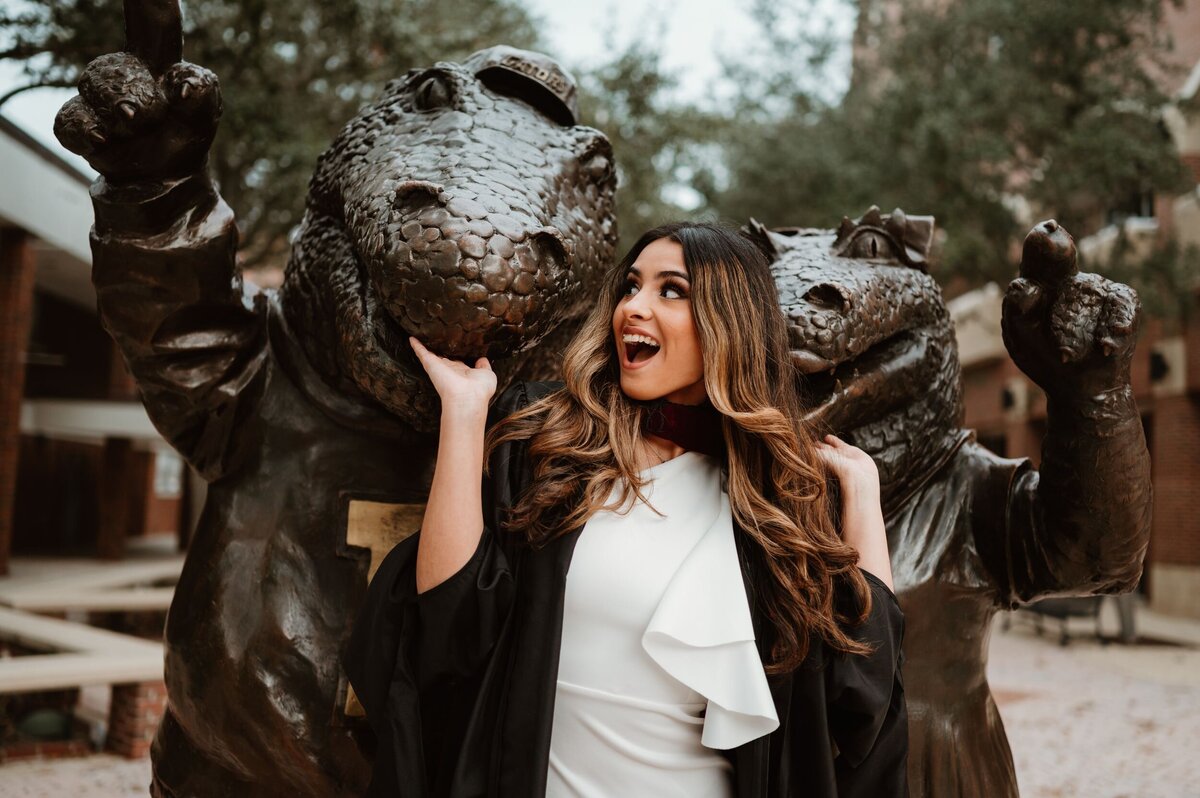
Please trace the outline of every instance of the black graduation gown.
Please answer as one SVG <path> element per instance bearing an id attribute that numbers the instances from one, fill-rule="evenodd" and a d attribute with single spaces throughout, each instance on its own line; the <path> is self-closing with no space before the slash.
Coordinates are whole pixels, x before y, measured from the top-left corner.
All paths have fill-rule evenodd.
<path id="1" fill-rule="evenodd" d="M 529 481 L 523 443 L 503 445 L 493 452 L 484 486 L 484 532 L 474 556 L 460 571 L 424 594 L 415 592 L 415 562 L 419 533 L 398 544 L 383 561 L 371 584 L 345 652 L 344 667 L 377 737 L 369 796 L 415 798 L 435 796 L 521 798 L 545 795 L 566 576 L 580 527 L 535 551 L 498 534 L 500 516 Z M 873 595 L 872 611 L 867 622 L 848 631 L 877 648 L 865 657 L 838 655 L 816 640 L 802 665 L 790 674 L 768 677 L 781 726 L 773 732 L 724 753 L 732 759 L 737 798 L 906 796 L 907 718 L 901 677 L 903 616 L 894 594 L 877 578 L 864 571 Z M 560 386 L 556 383 L 516 383 L 493 404 L 489 424 Z M 753 599 L 759 571 L 742 535 L 736 535 L 761 657 L 767 647 L 766 624 Z M 853 601 L 848 590 L 838 600 Z"/>

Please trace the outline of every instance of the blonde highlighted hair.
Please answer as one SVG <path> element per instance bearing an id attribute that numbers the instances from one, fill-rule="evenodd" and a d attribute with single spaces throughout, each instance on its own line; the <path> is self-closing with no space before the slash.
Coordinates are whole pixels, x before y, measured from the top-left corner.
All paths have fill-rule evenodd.
<path id="1" fill-rule="evenodd" d="M 705 386 L 710 401 L 722 415 L 729 501 L 742 550 L 749 551 L 768 578 L 753 589 L 772 630 L 768 673 L 790 672 L 804 660 L 814 634 L 837 651 L 860 654 L 869 650 L 845 634 L 844 625 L 861 623 L 870 611 L 870 590 L 857 566 L 857 552 L 840 538 L 834 522 L 825 470 L 815 448 L 816 434 L 802 419 L 802 402 L 790 357 L 786 324 L 766 257 L 750 240 L 722 226 L 700 223 L 674 223 L 647 231 L 606 277 L 595 307 L 563 355 L 564 388 L 512 414 L 488 433 L 487 452 L 504 441 L 527 440 L 533 479 L 510 511 L 504 528 L 536 547 L 583 524 L 596 510 L 621 508 L 633 496 L 644 498 L 637 470 L 643 418 L 650 407 L 623 394 L 611 321 L 630 268 L 647 245 L 663 237 L 680 243 L 690 282 L 690 302 L 702 354 Z M 861 613 L 843 618 L 834 601 L 839 581 L 851 587 Z M 606 504 L 614 486 L 620 485 L 616 501 Z"/>

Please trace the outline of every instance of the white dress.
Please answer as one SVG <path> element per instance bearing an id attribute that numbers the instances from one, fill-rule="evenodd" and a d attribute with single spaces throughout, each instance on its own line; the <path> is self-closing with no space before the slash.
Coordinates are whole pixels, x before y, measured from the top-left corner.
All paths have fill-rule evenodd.
<path id="1" fill-rule="evenodd" d="M 614 796 L 729 798 L 733 795 L 730 763 L 717 749 L 732 748 L 776 729 L 778 720 L 757 649 L 733 534 L 732 519 L 718 461 L 701 453 L 687 452 L 642 473 L 653 480 L 643 492 L 662 516 L 640 501 L 624 513 L 603 511 L 588 520 L 578 539 L 567 576 L 561 647 L 546 795 L 552 798 L 607 798 Z"/>

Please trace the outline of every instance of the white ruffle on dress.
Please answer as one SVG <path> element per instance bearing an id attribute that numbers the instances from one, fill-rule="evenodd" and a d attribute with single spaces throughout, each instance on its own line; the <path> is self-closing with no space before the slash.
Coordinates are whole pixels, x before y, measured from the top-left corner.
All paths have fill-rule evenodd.
<path id="1" fill-rule="evenodd" d="M 560 659 L 550 751 L 547 793 L 550 798 L 628 796 L 727 798 L 733 795 L 730 762 L 717 749 L 730 749 L 775 730 L 779 723 L 756 644 L 735 543 L 731 513 L 718 461 L 704 454 L 688 452 L 643 472 L 651 481 L 644 491 L 651 506 L 639 501 L 625 513 L 602 511 L 589 518 L 576 544 L 567 577 Z"/>

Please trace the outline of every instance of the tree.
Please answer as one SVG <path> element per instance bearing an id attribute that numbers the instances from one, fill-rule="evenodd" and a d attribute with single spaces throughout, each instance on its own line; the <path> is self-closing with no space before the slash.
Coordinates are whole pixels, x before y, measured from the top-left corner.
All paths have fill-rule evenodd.
<path id="1" fill-rule="evenodd" d="M 660 20 L 643 25 L 643 33 L 619 46 L 611 30 L 607 35 L 609 51 L 615 53 L 611 59 L 597 66 L 580 72 L 582 121 L 606 133 L 613 146 L 618 170 L 618 217 L 620 237 L 618 252 L 625 252 L 643 232 L 662 223 L 688 217 L 694 209 L 679 202 L 679 196 L 691 181 L 695 152 L 712 143 L 718 134 L 720 118 L 671 97 L 678 80 L 663 68 L 656 43 L 665 34 Z"/>
<path id="2" fill-rule="evenodd" d="M 842 213 L 854 214 L 872 203 L 935 215 L 947 234 L 937 269 L 941 277 L 958 275 L 970 283 L 1011 278 L 1010 246 L 1025 232 L 1017 208 L 1026 201 L 1038 215 L 1054 215 L 1077 235 L 1091 233 L 1105 209 L 1119 206 L 1132 194 L 1180 190 L 1184 171 L 1157 114 L 1167 100 L 1158 81 L 1166 66 L 1161 0 L 1102 0 L 1085 4 L 1062 0 L 965 0 L 884 4 L 863 0 L 857 38 L 861 71 L 840 103 L 814 104 L 811 89 L 794 89 L 795 105 L 813 109 L 808 113 L 777 113 L 764 121 L 763 146 L 740 140 L 727 154 L 729 189 L 717 186 L 711 202 L 720 209 L 737 202 L 771 223 L 833 224 Z M 877 8 L 896 11 L 895 19 L 872 11 Z"/>
<path id="3" fill-rule="evenodd" d="M 743 221 L 752 217 L 769 226 L 835 226 L 844 214 L 854 215 L 862 201 L 849 190 L 857 184 L 851 173 L 862 170 L 859 162 L 847 159 L 841 130 L 831 123 L 838 110 L 843 67 L 837 62 L 839 36 L 834 23 L 838 15 L 848 13 L 848 8 L 812 0 L 755 0 L 751 13 L 759 32 L 757 45 L 725 64 L 725 79 L 735 90 L 720 127 L 718 156 L 697 165 L 696 189 L 705 197 L 709 208 L 724 218 Z"/>
<path id="4" fill-rule="evenodd" d="M 286 257 L 289 233 L 300 220 L 307 184 L 317 157 L 359 107 L 378 98 L 385 83 L 411 68 L 460 57 L 498 42 L 526 48 L 538 44 L 532 20 L 512 0 L 458 0 L 451 15 L 438 0 L 313 0 L 297 3 L 281 0 L 196 0 L 184 3 L 186 59 L 213 69 L 222 81 L 225 109 L 209 163 L 224 197 L 237 212 L 242 239 L 242 266 L 281 265 Z M 1 58 L 23 61 L 29 86 L 73 86 L 79 72 L 91 59 L 123 46 L 123 14 L 119 0 L 28 0 L 25 4 L 0 13 Z"/>

